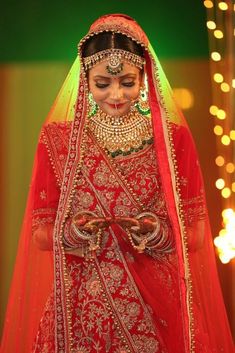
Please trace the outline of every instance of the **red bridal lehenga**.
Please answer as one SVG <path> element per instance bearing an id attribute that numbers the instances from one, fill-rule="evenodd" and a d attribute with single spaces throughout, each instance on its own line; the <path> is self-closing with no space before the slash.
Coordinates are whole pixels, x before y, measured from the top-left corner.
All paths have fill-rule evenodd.
<path id="1" fill-rule="evenodd" d="M 69 298 L 71 304 L 72 324 L 72 346 L 75 352 L 128 352 L 133 346 L 137 347 L 138 352 L 170 352 L 174 348 L 179 353 L 183 344 L 181 311 L 179 297 L 177 262 L 174 249 L 172 244 L 172 252 L 168 254 L 150 254 L 146 255 L 138 254 L 132 247 L 123 229 L 117 226 L 113 226 L 104 233 L 101 250 L 97 258 L 85 260 L 74 255 L 66 255 L 66 262 L 69 279 Z M 79 176 L 72 204 L 70 218 L 79 211 L 88 210 L 93 212 L 99 216 L 135 216 L 143 211 L 141 204 L 145 204 L 145 209 L 155 213 L 159 216 L 169 232 L 171 232 L 153 145 L 149 146 L 143 151 L 115 161 L 115 166 L 97 144 L 92 135 L 88 134 L 87 146 L 82 171 Z M 36 343 L 35 352 L 51 352 L 55 351 L 54 342 L 53 295 L 48 301 L 42 321 Z M 63 142 L 58 140 L 60 135 L 66 136 L 57 125 L 47 126 L 43 134 L 47 147 L 56 158 L 55 163 L 58 169 L 58 156 L 67 153 L 66 148 L 59 151 Z M 43 200 L 39 196 L 35 211 L 45 208 Z M 55 200 L 60 197 L 55 189 L 50 196 Z M 39 189 L 42 193 L 46 188 L 40 175 L 41 184 Z M 47 154 L 44 143 L 40 148 L 41 153 Z M 37 225 L 40 221 L 39 215 L 34 219 Z M 172 340 L 167 340 L 170 331 Z M 50 184 L 55 185 L 55 177 Z M 137 201 L 136 194 L 141 203 Z"/>
<path id="2" fill-rule="evenodd" d="M 104 353 L 232 353 L 233 345 L 218 282 L 200 168 L 192 139 L 184 119 L 175 104 L 166 78 L 145 34 L 135 21 L 124 15 L 108 15 L 100 18 L 92 25 L 90 31 L 80 45 L 91 35 L 106 30 L 119 31 L 142 44 L 145 49 L 146 71 L 151 115 L 145 118 L 150 120 L 153 128 L 154 142 L 139 152 L 116 158 L 108 156 L 90 129 L 87 108 L 86 82 L 79 54 L 54 104 L 42 129 L 35 160 L 29 196 L 6 318 L 1 353 L 40 353 Z M 64 240 L 69 236 L 71 219 L 78 211 L 90 211 L 98 217 L 135 217 L 145 212 L 150 212 L 158 216 L 162 230 L 169 240 L 168 251 L 149 249 L 140 254 L 134 249 L 126 230 L 115 223 L 102 232 L 100 250 L 82 258 L 66 251 Z M 44 250 L 38 248 L 31 233 L 42 226 L 46 235 L 46 244 Z M 53 238 L 50 231 L 53 227 Z"/>

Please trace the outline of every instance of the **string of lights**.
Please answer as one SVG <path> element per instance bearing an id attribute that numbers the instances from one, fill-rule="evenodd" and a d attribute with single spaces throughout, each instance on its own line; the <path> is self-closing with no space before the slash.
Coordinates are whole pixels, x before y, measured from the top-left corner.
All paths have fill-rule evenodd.
<path id="1" fill-rule="evenodd" d="M 210 60 L 212 91 L 212 97 L 213 103 L 209 109 L 210 114 L 214 120 L 214 133 L 216 137 L 217 155 L 214 161 L 218 167 L 218 172 L 219 178 L 215 181 L 215 185 L 221 194 L 222 200 L 222 228 L 214 241 L 220 259 L 222 263 L 227 263 L 233 258 L 235 258 L 235 157 L 235 104 L 234 53 L 234 42 L 235 30 L 234 26 L 235 16 L 235 6 L 234 1 L 230 0 L 225 1 L 213 0 L 205 0 L 204 3 L 207 13 L 207 24 L 209 40 Z"/>

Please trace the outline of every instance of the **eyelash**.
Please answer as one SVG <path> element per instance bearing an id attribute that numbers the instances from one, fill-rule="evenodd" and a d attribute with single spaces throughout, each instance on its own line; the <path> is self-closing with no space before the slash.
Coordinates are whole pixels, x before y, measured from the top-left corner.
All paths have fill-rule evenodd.
<path id="1" fill-rule="evenodd" d="M 97 88 L 103 89 L 108 87 L 110 85 L 108 84 L 101 84 L 97 83 L 95 84 Z M 133 87 L 135 84 L 135 82 L 125 82 L 127 83 L 123 83 L 121 84 L 125 87 Z"/>

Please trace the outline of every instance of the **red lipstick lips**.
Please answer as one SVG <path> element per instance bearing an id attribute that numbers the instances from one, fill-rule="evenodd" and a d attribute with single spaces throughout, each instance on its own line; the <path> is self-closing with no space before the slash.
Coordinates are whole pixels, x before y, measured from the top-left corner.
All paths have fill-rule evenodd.
<path id="1" fill-rule="evenodd" d="M 119 109 L 124 106 L 125 103 L 113 104 L 106 103 L 112 108 L 115 109 Z"/>

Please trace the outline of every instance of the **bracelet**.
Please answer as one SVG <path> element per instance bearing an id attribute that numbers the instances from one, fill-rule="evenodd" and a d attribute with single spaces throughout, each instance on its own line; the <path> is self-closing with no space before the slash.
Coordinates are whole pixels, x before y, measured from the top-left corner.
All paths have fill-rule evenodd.
<path id="1" fill-rule="evenodd" d="M 83 240 L 88 241 L 91 236 L 90 234 L 84 231 L 83 232 L 77 228 L 75 224 L 73 223 L 71 223 L 71 230 L 76 240 Z"/>
<path id="2" fill-rule="evenodd" d="M 152 216 L 155 220 L 157 225 L 154 231 L 150 233 L 150 232 L 143 236 L 142 237 L 136 234 L 131 232 L 127 227 L 126 232 L 129 240 L 133 248 L 139 252 L 139 253 L 143 253 L 145 249 L 148 250 L 157 250 L 160 252 L 171 252 L 173 248 L 173 236 L 171 232 L 169 232 L 168 227 L 166 230 L 164 226 L 158 216 L 150 212 L 144 212 L 135 217 L 139 219 L 146 216 Z"/>
<path id="3" fill-rule="evenodd" d="M 91 234 L 87 232 L 83 231 L 82 231 L 78 228 L 74 222 L 74 218 L 72 218 L 65 226 L 65 230 L 63 240 L 64 245 L 68 248 L 80 248 L 84 249 L 84 246 L 86 246 L 88 251 L 87 250 L 87 254 L 89 252 L 93 254 L 95 251 L 100 250 L 100 248 L 102 237 L 102 229 L 98 229 L 98 232 L 95 234 Z M 94 216 L 92 217 L 96 217 L 96 216 L 93 212 L 87 211 L 82 211 L 78 213 L 75 215 L 82 214 L 88 214 Z"/>

